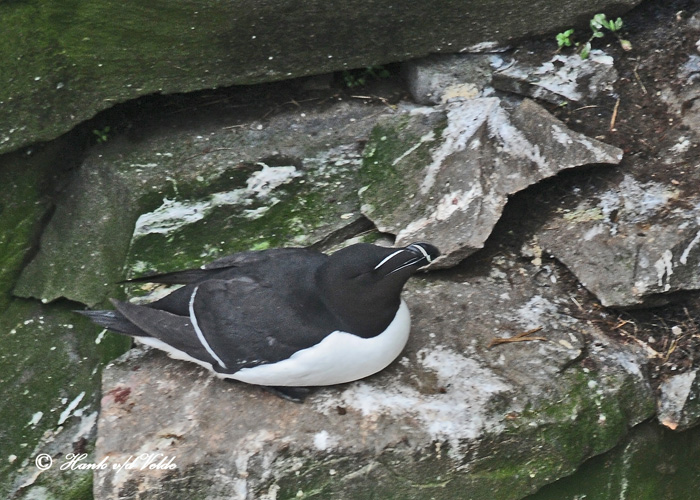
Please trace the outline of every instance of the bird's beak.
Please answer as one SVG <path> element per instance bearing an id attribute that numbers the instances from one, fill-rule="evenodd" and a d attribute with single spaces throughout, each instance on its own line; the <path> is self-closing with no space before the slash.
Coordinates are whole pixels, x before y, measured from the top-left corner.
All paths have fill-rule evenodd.
<path id="1" fill-rule="evenodd" d="M 413 243 L 404 248 L 406 250 L 415 254 L 417 258 L 421 260 L 423 265 L 428 265 L 441 255 L 439 249 L 432 245 L 427 243 Z"/>
<path id="2" fill-rule="evenodd" d="M 397 272 L 408 267 L 412 267 L 416 269 L 428 265 L 441 254 L 435 246 L 425 243 L 413 243 L 402 249 L 412 255 L 412 256 L 399 267 L 390 272 L 387 276 Z M 400 249 L 397 253 L 401 253 Z"/>

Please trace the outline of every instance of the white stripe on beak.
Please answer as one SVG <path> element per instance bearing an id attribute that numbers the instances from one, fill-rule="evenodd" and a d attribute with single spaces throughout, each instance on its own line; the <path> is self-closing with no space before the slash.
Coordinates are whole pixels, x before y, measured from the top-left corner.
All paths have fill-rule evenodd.
<path id="1" fill-rule="evenodd" d="M 417 248 L 423 255 L 429 264 L 432 262 L 432 258 L 430 256 L 422 246 L 418 245 L 409 245 L 410 248 Z"/>

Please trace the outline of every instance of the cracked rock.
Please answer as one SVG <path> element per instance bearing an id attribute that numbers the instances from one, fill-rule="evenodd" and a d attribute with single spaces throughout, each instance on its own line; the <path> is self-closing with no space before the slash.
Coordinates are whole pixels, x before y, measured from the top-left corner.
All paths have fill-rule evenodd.
<path id="1" fill-rule="evenodd" d="M 438 267 L 452 266 L 482 247 L 500 216 L 508 196 L 563 170 L 591 163 L 618 164 L 622 157 L 621 150 L 569 130 L 543 108 L 531 100 L 523 100 L 512 109 L 503 101 L 493 96 L 449 103 L 439 108 L 416 107 L 384 120 L 376 127 L 365 151 L 361 195 L 363 213 L 373 221 L 381 231 L 396 234 L 396 244 L 401 245 L 418 240 L 432 241 L 444 254 L 433 266 Z"/>
<path id="2" fill-rule="evenodd" d="M 564 99 L 578 102 L 593 98 L 604 92 L 612 94 L 614 82 L 619 78 L 613 64 L 613 58 L 598 50 L 592 50 L 588 59 L 583 59 L 577 54 L 566 55 L 557 54 L 550 60 L 543 63 L 540 59 L 528 61 L 526 56 L 494 73 L 492 82 L 493 88 L 558 104 Z"/>
<path id="3" fill-rule="evenodd" d="M 106 459 L 109 464 L 123 463 L 142 450 L 172 458 L 176 468 L 116 470 L 111 466 L 95 472 L 95 498 L 121 498 L 133 491 L 151 492 L 143 498 L 202 496 L 247 499 L 307 497 L 365 499 L 370 490 L 379 498 L 423 498 L 424 490 L 416 487 L 441 478 L 443 498 L 521 498 L 553 479 L 570 473 L 587 457 L 611 449 L 633 424 L 650 417 L 655 410 L 653 394 L 643 374 L 644 354 L 639 347 L 618 345 L 601 334 L 591 323 L 572 316 L 571 302 L 562 296 L 562 268 L 554 268 L 544 284 L 530 278 L 538 269 L 533 264 L 516 265 L 517 255 L 500 255 L 467 280 L 412 280 L 404 294 L 414 320 L 409 344 L 398 360 L 379 374 L 354 383 L 319 389 L 301 405 L 287 402 L 251 385 L 221 381 L 193 364 L 172 360 L 159 351 L 133 352 L 104 370 L 102 409 L 99 418 L 96 461 Z M 487 347 L 494 338 L 509 337 L 538 326 L 543 339 Z"/>
<path id="4" fill-rule="evenodd" d="M 571 269 L 584 286 L 590 291 L 607 307 L 628 307 L 663 304 L 669 300 L 664 294 L 700 288 L 700 232 L 696 223 L 700 218 L 700 199 L 682 197 L 679 188 L 655 182 L 642 183 L 626 174 L 619 183 L 592 197 L 586 197 L 572 210 L 563 210 L 542 229 L 538 236 L 541 246 Z"/>

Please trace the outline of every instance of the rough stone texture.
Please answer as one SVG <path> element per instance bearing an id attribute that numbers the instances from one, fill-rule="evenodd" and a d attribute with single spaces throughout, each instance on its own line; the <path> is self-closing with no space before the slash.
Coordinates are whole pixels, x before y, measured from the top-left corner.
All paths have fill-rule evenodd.
<path id="1" fill-rule="evenodd" d="M 443 255 L 432 267 L 450 267 L 481 248 L 498 220 L 508 196 L 562 170 L 591 163 L 619 163 L 623 155 L 619 149 L 570 131 L 535 102 L 526 99 L 511 109 L 506 102 L 494 96 L 448 103 L 445 107 L 419 107 L 406 110 L 398 116 L 386 119 L 377 126 L 365 151 L 363 170 L 362 210 L 381 230 L 395 234 L 398 245 L 417 240 L 431 241 L 441 249 Z"/>
<path id="2" fill-rule="evenodd" d="M 619 78 L 611 57 L 599 50 L 592 50 L 588 59 L 583 59 L 577 54 L 566 55 L 557 54 L 547 61 L 543 62 L 540 54 L 524 55 L 493 74 L 492 82 L 493 88 L 559 104 L 565 99 L 576 102 L 585 101 L 589 102 L 601 94 L 613 94 L 613 83 Z"/>
<path id="3" fill-rule="evenodd" d="M 642 373 L 644 354 L 628 346 L 622 348 L 599 334 L 588 322 L 571 317 L 573 302 L 561 298 L 564 284 L 559 268 L 546 267 L 547 280 L 531 280 L 538 269 L 531 264 L 517 265 L 517 256 L 500 254 L 469 279 L 415 280 L 404 295 L 415 319 L 411 339 L 401 358 L 380 374 L 356 383 L 318 390 L 302 405 L 291 404 L 250 385 L 220 381 L 196 366 L 172 360 L 157 352 L 133 353 L 105 369 L 96 459 L 116 464 L 145 452 L 172 457 L 178 468 L 167 470 L 96 471 L 95 498 L 162 498 L 198 495 L 210 498 L 388 498 L 397 495 L 401 498 L 519 498 L 561 475 L 569 474 L 587 457 L 611 448 L 629 428 L 655 412 L 652 392 Z M 546 341 L 532 341 L 486 348 L 494 337 L 507 337 L 536 326 Z"/>
<path id="4" fill-rule="evenodd" d="M 490 95 L 494 90 L 490 87 L 493 71 L 505 64 L 504 57 L 499 54 L 465 54 L 461 55 L 435 55 L 410 61 L 403 64 L 402 71 L 414 102 L 425 105 L 431 105 L 442 104 L 451 99 L 460 98 L 471 99 Z"/>
<path id="5" fill-rule="evenodd" d="M 30 264 L 24 268 L 14 290 L 15 296 L 39 298 L 46 303 L 63 297 L 93 306 L 102 301 L 112 284 L 123 279 L 121 266 L 128 247 L 128 239 L 118 237 L 132 230 L 134 216 L 138 208 L 136 195 L 126 186 L 118 172 L 111 168 L 95 168 L 91 162 L 81 168 L 81 174 L 73 181 L 57 204 L 56 211 L 41 235 L 40 251 Z M 71 293 L 72 288 L 80 291 Z"/>
<path id="6" fill-rule="evenodd" d="M 123 352 L 107 340 L 95 343 L 95 327 L 73 313 L 73 306 L 64 303 L 47 305 L 12 297 L 11 291 L 24 263 L 33 250 L 49 207 L 46 191 L 61 163 L 68 155 L 65 141 L 59 141 L 28 154 L 9 154 L 0 158 L 0 166 L 5 188 L 0 199 L 0 350 L 0 418 L 0 498 L 14 498 L 11 493 L 31 486 L 42 492 L 38 498 L 49 498 L 60 493 L 82 495 L 89 494 L 92 482 L 91 474 L 84 471 L 67 472 L 56 470 L 44 473 L 34 466 L 34 457 L 40 453 L 47 453 L 53 456 L 79 446 L 90 452 L 95 438 L 102 357 L 113 357 Z M 49 474 L 53 478 L 51 487 L 46 485 Z"/>
<path id="7" fill-rule="evenodd" d="M 691 130 L 696 134 L 700 131 L 700 110 L 693 106 L 688 104 L 693 102 L 700 97 L 700 55 L 691 54 L 688 59 L 678 70 L 678 75 L 681 85 L 677 88 L 664 88 L 660 96 L 688 127 Z"/>
<path id="8" fill-rule="evenodd" d="M 657 412 L 664 422 L 679 429 L 697 424 L 697 369 L 663 384 L 661 402 L 655 411 L 654 395 L 647 385 L 644 354 L 645 332 L 630 346 L 621 346 L 599 333 L 594 325 L 611 328 L 618 313 L 601 308 L 543 248 L 542 240 L 505 220 L 483 251 L 451 271 L 438 271 L 410 286 L 406 294 L 414 316 L 414 335 L 403 357 L 385 372 L 365 381 L 319 391 L 303 406 L 290 405 L 252 387 L 215 381 L 198 369 L 155 353 L 137 354 L 107 371 L 98 456 L 93 449 L 96 397 L 105 345 L 116 337 L 91 328 L 69 311 L 76 306 L 59 299 L 47 304 L 11 297 L 10 292 L 21 268 L 34 253 L 49 206 L 47 185 L 69 183 L 65 176 L 56 181 L 30 164 L 37 157 L 21 152 L 30 162 L 0 167 L 12 188 L 0 201 L 0 334 L 4 348 L 0 356 L 1 406 L 0 457 L 0 496 L 19 498 L 86 498 L 93 478 L 83 471 L 37 471 L 32 458 L 45 451 L 61 464 L 69 452 L 85 450 L 89 461 L 125 462 L 130 455 L 163 452 L 175 457 L 172 471 L 121 469 L 98 472 L 96 499 L 117 495 L 134 498 L 248 497 L 387 498 L 405 491 L 417 498 L 514 498 L 572 471 L 581 461 L 614 445 L 630 425 Z M 91 150 L 88 159 L 60 199 L 58 210 L 73 239 L 89 243 L 83 246 L 57 241 L 58 226 L 47 228 L 41 258 L 47 291 L 78 294 L 89 273 L 101 278 L 189 266 L 243 248 L 301 244 L 332 245 L 355 233 L 362 222 L 356 191 L 373 180 L 356 178 L 363 143 L 376 115 L 390 111 L 385 105 L 362 110 L 351 104 L 336 109 L 334 121 L 306 101 L 290 102 L 299 109 L 273 121 L 259 113 L 253 120 L 217 109 L 218 120 L 177 116 L 150 129 L 135 119 L 133 130 Z M 600 168 L 562 176 L 517 197 L 526 204 L 556 188 L 569 193 L 552 221 L 532 216 L 550 232 L 560 224 L 586 221 L 578 205 L 586 198 L 603 213 L 597 197 L 603 192 L 620 204 L 597 221 L 609 235 L 645 233 L 651 225 L 679 239 L 664 277 L 672 287 L 663 296 L 695 286 L 694 275 L 680 264 L 685 253 L 688 268 L 695 256 L 697 184 L 695 169 L 681 157 L 697 142 L 697 60 L 689 59 L 679 71 L 684 86 L 660 90 L 684 127 L 665 130 L 653 168 L 636 162 L 634 149 L 619 169 Z M 452 56 L 411 63 L 427 84 L 421 92 L 442 102 L 472 96 L 468 71 L 448 69 L 441 61 L 463 59 Z M 650 483 L 636 480 L 626 444 L 619 477 L 604 473 L 606 485 L 618 479 L 632 499 Z M 494 337 L 505 337 L 542 326 L 534 335 L 549 339 L 485 348 Z M 112 230 L 100 226 L 100 200 L 121 211 Z M 89 258 L 90 245 L 112 244 L 115 262 Z M 477 71 L 480 96 L 492 95 L 482 71 L 507 58 L 497 54 Z M 66 289 L 51 274 L 56 266 L 77 282 Z M 102 297 L 116 294 L 101 281 L 89 289 Z M 508 251 L 493 248 L 494 240 L 510 240 L 519 238 Z M 668 454 L 651 466 L 661 471 L 674 466 Z M 593 235 L 601 228 L 582 226 L 574 238 Z M 602 113 L 612 110 L 615 100 L 602 96 Z M 78 204 L 80 186 L 95 197 Z M 54 245 L 63 245 L 63 264 L 55 259 Z M 120 185 L 129 180 L 128 196 L 119 199 Z M 632 238 L 645 254 L 652 243 Z M 305 143 L 306 135 L 315 136 L 320 149 Z M 600 253 L 599 259 L 616 259 L 616 252 Z M 130 289 L 132 299 L 150 289 Z M 69 224 L 75 213 L 85 226 Z M 307 191 L 307 184 L 319 185 L 321 192 Z M 697 485 L 697 470 L 686 484 Z M 683 498 L 666 492 L 653 497 Z M 377 140 L 390 135 L 378 129 Z M 95 220 L 96 236 L 87 228 Z M 673 449 L 676 457 L 692 456 Z"/>
<path id="9" fill-rule="evenodd" d="M 29 157 L 19 154 L 8 154 L 0 158 L 0 166 L 6 185 L 0 205 L 0 292 L 0 311 L 8 306 L 11 299 L 10 292 L 41 230 L 41 220 L 51 208 L 48 200 L 42 196 L 42 186 L 50 177 L 48 172 L 52 167 L 51 160 L 56 152 L 52 147 L 50 152 L 45 152 Z"/>
<path id="10" fill-rule="evenodd" d="M 700 380 L 698 376 L 699 370 L 693 370 L 671 377 L 661 384 L 658 408 L 658 420 L 669 429 L 680 431 L 685 430 L 696 425 L 700 417 Z"/>
<path id="11" fill-rule="evenodd" d="M 636 0 L 575 2 L 481 1 L 455 1 L 411 3 L 400 7 L 389 1 L 308 2 L 210 1 L 167 1 L 106 3 L 93 0 L 41 2 L 34 0 L 21 2 L 3 2 L 0 7 L 3 30 L 0 36 L 0 73 L 7 76 L 0 92 L 0 151 L 5 152 L 34 142 L 52 139 L 111 105 L 148 94 L 182 92 L 235 84 L 249 84 L 393 62 L 440 52 L 455 52 L 497 46 L 522 37 L 565 29 L 602 11 L 616 16 L 640 2 Z"/>
<path id="12" fill-rule="evenodd" d="M 538 236 L 542 248 L 569 267 L 577 277 L 606 307 L 633 307 L 662 305 L 674 299 L 674 292 L 700 289 L 700 235 L 697 224 L 700 202 L 697 190 L 698 175 L 694 168 L 686 168 L 684 154 L 699 142 L 700 114 L 692 104 L 700 95 L 700 56 L 691 55 L 677 70 L 679 85 L 660 90 L 659 95 L 668 105 L 669 114 L 683 125 L 658 138 L 655 144 L 656 156 L 650 159 L 631 159 L 631 167 L 624 174 L 613 177 L 603 186 L 577 188 L 576 205 L 564 207 L 544 225 Z M 595 50 L 590 60 L 583 61 L 575 54 L 568 56 L 558 54 L 552 58 L 545 54 L 531 53 L 494 72 L 492 85 L 497 88 L 558 103 L 564 99 L 589 104 L 602 94 L 608 94 L 617 76 L 610 57 Z"/>
<path id="13" fill-rule="evenodd" d="M 83 471 L 65 474 L 56 469 L 44 475 L 35 465 L 34 459 L 40 452 L 55 456 L 78 447 L 91 452 L 95 436 L 100 386 L 101 358 L 107 346 L 95 344 L 94 328 L 89 322 L 76 317 L 69 304 L 47 306 L 34 302 L 13 300 L 0 316 L 0 334 L 4 350 L 0 358 L 0 414 L 3 424 L 0 434 L 0 448 L 2 452 L 0 494 L 4 498 L 11 498 L 10 492 L 33 485 L 40 485 L 50 473 L 55 482 L 50 491 L 57 494 L 62 490 L 82 489 L 78 485 L 86 480 L 88 492 L 90 477 Z"/>
<path id="14" fill-rule="evenodd" d="M 681 191 L 674 186 L 655 182 L 641 183 L 629 175 L 624 175 L 620 182 L 612 185 L 608 190 L 583 199 L 575 209 L 563 211 L 549 222 L 538 236 L 541 245 L 571 269 L 585 287 L 594 293 L 604 306 L 625 307 L 662 304 L 668 301 L 670 292 L 700 288 L 700 235 L 696 222 L 700 216 L 700 200 L 695 196 L 681 195 Z"/>
<path id="15" fill-rule="evenodd" d="M 104 300 L 112 283 L 143 272 L 167 271 L 200 265 L 202 260 L 252 248 L 259 249 L 284 245 L 304 246 L 316 243 L 349 226 L 363 228 L 357 195 L 357 172 L 361 160 L 358 142 L 368 136 L 376 116 L 386 110 L 354 102 L 341 102 L 325 110 L 281 113 L 268 121 L 230 128 L 205 118 L 176 130 L 162 129 L 133 142 L 124 136 L 94 150 L 57 203 L 56 211 L 42 234 L 39 253 L 23 270 L 14 290 L 15 295 L 50 301 L 63 297 L 92 306 Z M 212 226 L 216 238 L 203 245 L 200 235 Z M 177 248 L 175 255 L 165 248 Z"/>
<path id="16" fill-rule="evenodd" d="M 622 499 L 627 500 L 657 500 L 662 498 L 677 500 L 693 500 L 700 485 L 700 476 L 697 472 L 697 465 L 700 460 L 700 433 L 696 431 L 681 433 L 674 433 L 649 421 L 638 426 L 613 450 L 584 464 L 576 473 L 542 489 L 531 500 L 593 499 L 600 500 Z"/>

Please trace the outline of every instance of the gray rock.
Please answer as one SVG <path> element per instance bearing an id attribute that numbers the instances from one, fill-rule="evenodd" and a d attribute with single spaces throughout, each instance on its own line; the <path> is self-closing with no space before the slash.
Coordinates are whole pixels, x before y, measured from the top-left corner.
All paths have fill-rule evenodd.
<path id="1" fill-rule="evenodd" d="M 24 269 L 13 292 L 18 296 L 39 298 L 46 303 L 63 297 L 92 306 L 106 299 L 112 285 L 125 277 L 146 272 L 164 272 L 201 265 L 202 261 L 238 251 L 288 245 L 304 246 L 321 242 L 346 228 L 365 229 L 359 209 L 357 172 L 361 159 L 360 142 L 367 137 L 376 117 L 387 109 L 354 102 L 340 103 L 322 110 L 281 113 L 268 121 L 228 129 L 215 120 L 193 119 L 191 126 L 178 129 L 162 128 L 134 142 L 117 137 L 101 148 L 95 148 L 57 204 L 55 213 L 43 233 L 39 252 Z M 206 244 L 200 235 L 212 228 Z"/>
<path id="2" fill-rule="evenodd" d="M 615 448 L 601 457 L 590 461 L 572 475 L 544 488 L 527 500 L 560 499 L 631 499 L 642 499 L 650 495 L 655 498 L 662 494 L 666 499 L 692 500 L 698 487 L 698 476 L 694 468 L 700 460 L 700 450 L 696 444 L 700 432 L 700 428 L 685 433 L 670 433 L 652 420 L 636 426 Z"/>
<path id="3" fill-rule="evenodd" d="M 700 196 L 697 191 L 698 176 L 695 170 L 683 167 L 688 161 L 686 156 L 700 143 L 700 114 L 692 104 L 700 95 L 700 58 L 692 55 L 678 69 L 677 73 L 683 84 L 674 89 L 664 88 L 659 93 L 672 117 L 668 122 L 683 124 L 669 128 L 655 144 L 656 156 L 648 160 L 633 159 L 634 171 L 611 179 L 605 186 L 592 189 L 579 189 L 577 205 L 564 208 L 538 233 L 539 241 L 543 248 L 569 267 L 577 277 L 605 306 L 615 307 L 659 306 L 672 300 L 675 292 L 700 289 L 700 234 L 697 221 L 700 217 Z M 647 176 L 641 181 L 636 176 Z"/>
<path id="4" fill-rule="evenodd" d="M 541 246 L 571 269 L 580 281 L 607 307 L 632 307 L 644 304 L 657 305 L 668 302 L 668 293 L 700 288 L 700 272 L 697 265 L 700 260 L 700 235 L 696 223 L 700 214 L 700 198 L 686 195 L 681 198 L 681 192 L 676 186 L 655 182 L 642 183 L 626 174 L 621 180 L 604 191 L 583 199 L 574 210 L 563 210 L 545 226 L 538 236 Z"/>
<path id="5" fill-rule="evenodd" d="M 41 233 L 41 221 L 50 210 L 50 203 L 40 196 L 42 184 L 48 181 L 54 163 L 65 143 L 50 147 L 36 154 L 11 154 L 0 156 L 0 166 L 6 186 L 0 206 L 0 312 L 7 307 L 11 299 L 11 291 L 24 264 L 31 254 L 34 243 Z"/>
<path id="6" fill-rule="evenodd" d="M 515 61 L 494 73 L 492 83 L 494 88 L 550 102 L 558 105 L 565 99 L 578 102 L 594 98 L 602 93 L 611 94 L 613 90 L 613 85 L 618 78 L 617 72 L 613 65 L 613 58 L 598 50 L 592 50 L 588 59 L 583 60 L 578 54 L 565 55 L 557 54 L 547 61 L 543 62 L 540 54 L 522 55 Z"/>
<path id="7" fill-rule="evenodd" d="M 11 291 L 23 265 L 32 253 L 42 228 L 42 221 L 50 207 L 45 197 L 45 186 L 53 181 L 58 165 L 68 157 L 64 140 L 27 152 L 4 155 L 0 160 L 0 164 L 5 188 L 0 203 L 0 342 L 2 346 L 0 357 L 0 419 L 4 423 L 0 429 L 0 498 L 31 498 L 27 492 L 39 487 L 43 493 L 32 498 L 56 498 L 60 492 L 71 491 L 77 496 L 89 495 L 91 485 L 91 471 L 39 470 L 35 464 L 35 457 L 42 452 L 54 457 L 71 450 L 84 448 L 86 452 L 92 451 L 89 440 L 94 442 L 99 404 L 100 377 L 99 372 L 103 357 L 113 357 L 125 352 L 114 348 L 116 344 L 103 336 L 98 337 L 95 327 L 73 312 L 74 304 L 46 304 L 18 299 L 12 296 Z"/>
<path id="8" fill-rule="evenodd" d="M 436 268 L 452 266 L 482 247 L 500 216 L 508 196 L 562 170 L 591 163 L 618 163 L 623 155 L 619 149 L 570 131 L 566 127 L 533 101 L 525 100 L 512 109 L 502 100 L 492 97 L 448 103 L 445 107 L 434 108 L 420 107 L 407 110 L 398 116 L 385 119 L 373 132 L 371 140 L 365 151 L 363 170 L 362 210 L 382 231 L 394 233 L 398 244 L 419 240 L 431 241 L 441 249 L 444 256 L 434 263 Z"/>
<path id="9" fill-rule="evenodd" d="M 359 382 L 319 390 L 302 405 L 291 404 L 250 385 L 220 381 L 197 367 L 150 350 L 115 363 L 105 369 L 96 459 L 118 465 L 145 452 L 176 464 L 175 469 L 98 470 L 95 475 L 95 498 L 120 498 L 138 490 L 141 499 L 199 495 L 209 498 L 366 498 L 370 493 L 378 497 L 425 498 L 426 487 L 435 498 L 519 498 L 558 477 L 569 474 L 587 457 L 610 449 L 631 426 L 649 417 L 655 411 L 652 392 L 641 371 L 645 355 L 631 346 L 619 346 L 600 334 L 590 323 L 570 316 L 569 300 L 560 298 L 562 277 L 555 268 L 543 284 L 529 278 L 537 271 L 532 265 L 516 265 L 516 256 L 500 255 L 467 281 L 415 280 L 404 294 L 415 320 L 410 341 L 401 358 L 380 374 Z M 506 337 L 537 327 L 546 341 L 531 341 L 486 348 L 495 337 Z"/>
<path id="10" fill-rule="evenodd" d="M 413 3 L 399 8 L 389 1 L 351 1 L 333 5 L 318 1 L 299 4 L 281 1 L 271 3 L 218 1 L 179 4 L 158 0 L 145 6 L 140 2 L 92 5 L 85 2 L 68 5 L 59 1 L 45 2 L 40 7 L 19 1 L 3 5 L 4 28 L 0 36 L 0 74 L 7 75 L 0 92 L 0 153 L 32 143 L 52 139 L 114 104 L 147 94 L 181 92 L 232 85 L 272 81 L 405 60 L 439 52 L 454 52 L 498 46 L 511 40 L 567 28 L 599 12 L 620 14 L 637 4 L 639 0 L 535 3 L 519 1 Z"/>
<path id="11" fill-rule="evenodd" d="M 420 104 L 427 105 L 443 104 L 451 99 L 460 98 L 472 99 L 489 95 L 493 90 L 490 86 L 493 70 L 505 64 L 503 57 L 497 54 L 464 54 L 462 55 L 433 55 L 425 58 L 409 61 L 403 64 L 402 69 L 409 90 L 414 101 Z"/>
<path id="12" fill-rule="evenodd" d="M 672 376 L 660 384 L 660 392 L 658 406 L 658 420 L 669 429 L 680 431 L 685 430 L 696 425 L 700 417 L 700 380 L 697 375 L 700 370 L 692 370 L 684 373 Z"/>
<path id="13" fill-rule="evenodd" d="M 464 268 L 440 273 L 411 285 L 406 294 L 414 315 L 414 335 L 403 357 L 382 374 L 354 384 L 320 390 L 304 407 L 289 405 L 251 387 L 214 380 L 200 370 L 157 354 L 135 352 L 106 371 L 97 455 L 91 453 L 101 359 L 106 359 L 104 344 L 116 336 L 99 334 L 70 312 L 74 305 L 59 300 L 48 305 L 9 296 L 22 264 L 33 253 L 47 203 L 38 203 L 46 175 L 18 164 L 4 170 L 12 188 L 0 206 L 0 331 L 4 348 L 0 361 L 2 388 L 0 447 L 9 451 L 0 465 L 0 497 L 52 498 L 67 494 L 83 498 L 93 483 L 90 473 L 60 471 L 66 454 L 85 447 L 91 461 L 124 464 L 143 453 L 163 453 L 173 458 L 176 469 L 111 469 L 96 473 L 95 498 L 137 497 L 284 498 L 297 496 L 357 498 L 394 496 L 448 498 L 517 498 L 574 469 L 586 458 L 612 447 L 629 427 L 654 413 L 653 394 L 643 375 L 644 351 L 612 342 L 595 329 L 594 324 L 571 316 L 567 272 L 541 264 L 541 253 L 534 252 L 532 266 L 506 251 L 463 279 Z M 168 271 L 244 248 L 311 244 L 327 246 L 355 233 L 362 223 L 356 190 L 377 180 L 357 181 L 362 142 L 373 125 L 373 116 L 387 110 L 349 104 L 325 112 L 293 112 L 270 120 L 218 122 L 196 119 L 191 127 L 137 131 L 138 141 L 111 137 L 108 144 L 95 148 L 64 194 L 43 238 L 40 252 L 26 270 L 16 291 L 48 301 L 64 296 L 96 304 L 116 289 L 107 282 L 146 271 Z M 597 220 L 612 236 L 654 226 L 649 238 L 671 244 L 671 259 L 661 259 L 661 294 L 696 287 L 696 194 L 676 184 L 631 180 L 604 191 L 619 204 L 606 214 L 597 199 L 554 218 L 554 224 Z M 680 429 L 697 423 L 697 376 L 692 373 L 662 386 L 661 421 Z M 690 59 L 681 75 L 687 82 L 680 99 L 668 99 L 690 130 L 680 129 L 671 148 L 680 153 L 696 144 L 697 114 L 690 105 L 696 98 L 697 62 Z M 505 337 L 543 326 L 535 335 L 549 339 L 485 348 L 494 337 Z M 632 237 L 626 242 L 641 247 L 639 266 L 668 250 Z M 425 112 L 426 128 L 444 132 L 449 112 Z M 52 471 L 39 472 L 32 459 L 44 451 L 57 461 Z M 604 261 L 618 258 L 612 251 L 595 255 L 612 274 L 620 270 Z M 571 237 L 596 236 L 597 226 L 582 226 Z M 453 95 L 427 89 L 444 100 L 465 97 L 458 85 Z M 654 290 L 631 300 L 657 303 Z M 380 126 L 371 145 L 391 136 Z M 418 156 L 429 150 L 419 139 Z M 513 113 L 506 103 L 500 113 Z"/>
<path id="14" fill-rule="evenodd" d="M 137 195 L 124 180 L 118 171 L 105 164 L 100 168 L 99 164 L 88 161 L 57 203 L 56 211 L 42 233 L 40 251 L 23 270 L 13 291 L 17 297 L 33 297 L 48 302 L 63 297 L 93 306 L 102 301 L 114 283 L 123 279 L 122 267 L 128 248 L 128 239 L 119 236 L 130 233 L 138 210 Z"/>
<path id="15" fill-rule="evenodd" d="M 698 131 L 700 131 L 700 111 L 693 105 L 700 96 L 700 55 L 691 54 L 685 63 L 678 68 L 678 76 L 682 85 L 675 88 L 666 87 L 662 89 L 660 96 L 670 109 L 688 128 L 690 132 L 686 134 L 679 143 L 678 149 L 682 150 L 689 148 L 692 142 L 698 142 Z"/>

